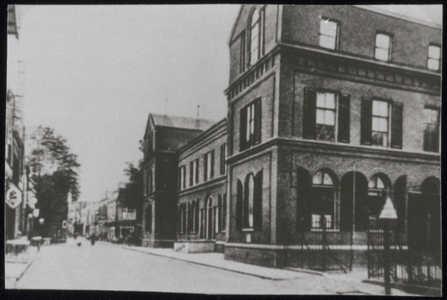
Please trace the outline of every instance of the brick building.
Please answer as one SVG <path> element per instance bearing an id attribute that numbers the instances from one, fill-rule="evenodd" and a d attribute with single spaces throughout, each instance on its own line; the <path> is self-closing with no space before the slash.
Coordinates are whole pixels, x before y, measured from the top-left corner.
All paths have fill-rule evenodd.
<path id="1" fill-rule="evenodd" d="M 178 156 L 177 151 L 205 129 L 213 125 L 213 122 L 208 120 L 162 115 L 150 114 L 148 118 L 146 130 L 144 136 L 144 191 L 143 224 L 144 236 L 142 242 L 143 246 L 159 247 L 172 246 L 177 237 L 177 231 L 176 226 L 178 191 L 177 183 L 178 173 Z"/>
<path id="2" fill-rule="evenodd" d="M 366 231 L 378 227 L 378 217 L 386 198 L 390 198 L 397 212 L 395 231 L 399 233 L 401 242 L 410 247 L 440 248 L 440 109 L 441 27 L 430 23 L 398 17 L 358 6 L 316 6 L 242 5 L 229 39 L 230 61 L 230 82 L 225 92 L 228 100 L 228 117 L 203 132 L 184 126 L 156 131 L 155 143 L 149 132 L 168 117 L 149 118 L 145 139 L 146 147 L 161 147 L 146 157 L 147 195 L 144 221 L 151 217 L 146 229 L 153 240 L 177 238 L 176 250 L 193 251 L 210 251 L 209 241 L 216 241 L 215 249 L 224 251 L 226 259 L 271 266 L 295 265 L 285 250 L 289 245 L 314 244 L 323 227 L 333 235 L 339 244 L 356 245 L 358 249 L 366 249 Z M 155 201 L 157 193 L 150 190 L 154 179 L 156 188 L 163 184 L 166 188 Z M 217 172 L 222 151 L 226 162 L 223 173 Z M 361 264 L 364 258 L 359 252 L 355 257 Z M 161 211 L 155 209 L 154 201 Z"/>

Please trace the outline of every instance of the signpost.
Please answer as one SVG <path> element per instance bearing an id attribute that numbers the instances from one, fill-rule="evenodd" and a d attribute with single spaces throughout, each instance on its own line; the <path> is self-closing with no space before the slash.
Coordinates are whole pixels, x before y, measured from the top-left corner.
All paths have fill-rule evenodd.
<path id="1" fill-rule="evenodd" d="M 13 185 L 12 185 L 7 192 L 5 202 L 11 207 L 9 208 L 15 209 L 22 201 L 22 196 L 21 192 L 18 188 Z"/>
<path id="2" fill-rule="evenodd" d="M 392 202 L 390 198 L 388 197 L 382 210 L 380 214 L 379 219 L 384 220 L 384 270 L 385 292 L 386 295 L 391 295 L 390 278 L 390 261 L 389 257 L 390 255 L 389 251 L 390 245 L 390 225 L 391 221 L 397 219 L 397 215 Z"/>

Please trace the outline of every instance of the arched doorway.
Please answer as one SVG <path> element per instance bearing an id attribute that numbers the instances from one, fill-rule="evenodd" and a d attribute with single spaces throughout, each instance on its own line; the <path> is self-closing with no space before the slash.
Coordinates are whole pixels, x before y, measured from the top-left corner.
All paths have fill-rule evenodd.
<path id="1" fill-rule="evenodd" d="M 397 216 L 398 218 L 396 224 L 396 229 L 395 227 L 396 232 L 401 233 L 405 232 L 406 207 L 407 183 L 407 176 L 403 175 L 398 178 L 395 182 L 394 187 L 394 195 L 393 200 L 394 206 L 396 210 Z"/>
<path id="2" fill-rule="evenodd" d="M 368 223 L 368 215 L 365 202 L 368 194 L 368 183 L 366 178 L 361 172 L 347 172 L 342 178 L 340 184 L 340 231 L 362 231 L 366 230 Z"/>
<path id="3" fill-rule="evenodd" d="M 297 167 L 297 192 L 296 215 L 296 226 L 297 232 L 307 231 L 310 230 L 312 221 L 311 218 L 311 202 L 310 204 L 311 199 L 312 179 L 309 172 L 305 169 L 301 167 Z"/>
<path id="4" fill-rule="evenodd" d="M 428 250 L 440 253 L 441 245 L 441 209 L 440 186 L 439 178 L 431 177 L 423 181 L 421 188 L 421 193 L 419 198 L 417 194 L 412 194 L 409 200 L 409 218 L 408 223 L 409 237 L 409 246 L 414 250 Z"/>
<path id="5" fill-rule="evenodd" d="M 213 239 L 213 200 L 211 196 L 207 199 L 206 208 L 206 238 L 210 240 Z"/>

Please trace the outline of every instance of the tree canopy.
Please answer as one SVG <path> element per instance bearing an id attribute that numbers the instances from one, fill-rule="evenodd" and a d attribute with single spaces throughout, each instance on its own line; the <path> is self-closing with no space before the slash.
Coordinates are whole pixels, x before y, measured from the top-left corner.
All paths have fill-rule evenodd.
<path id="1" fill-rule="evenodd" d="M 135 166 L 131 163 L 127 163 L 127 167 L 123 170 L 127 178 L 127 182 L 118 189 L 119 194 L 118 199 L 120 204 L 129 208 L 140 208 L 143 202 L 143 174 L 141 166 Z"/>
<path id="2" fill-rule="evenodd" d="M 68 199 L 70 192 L 73 201 L 76 201 L 80 195 L 77 169 L 81 166 L 77 161 L 77 155 L 71 153 L 70 148 L 66 145 L 67 140 L 61 136 L 55 135 L 54 130 L 48 127 L 39 126 L 36 131 L 31 134 L 28 147 L 30 153 L 27 157 L 27 163 L 32 169 L 32 178 L 35 182 L 36 196 L 38 200 L 37 205 L 40 210 L 40 217 L 44 218 L 45 222 L 45 234 L 49 234 L 53 222 L 60 222 L 67 219 L 68 215 Z"/>

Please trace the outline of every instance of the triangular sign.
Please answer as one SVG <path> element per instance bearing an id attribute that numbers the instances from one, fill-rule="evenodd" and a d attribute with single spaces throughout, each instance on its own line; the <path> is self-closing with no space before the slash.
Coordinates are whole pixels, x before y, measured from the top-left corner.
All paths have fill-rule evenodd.
<path id="1" fill-rule="evenodd" d="M 397 216 L 396 211 L 390 198 L 388 197 L 386 200 L 385 204 L 380 214 L 379 219 L 397 219 Z"/>

